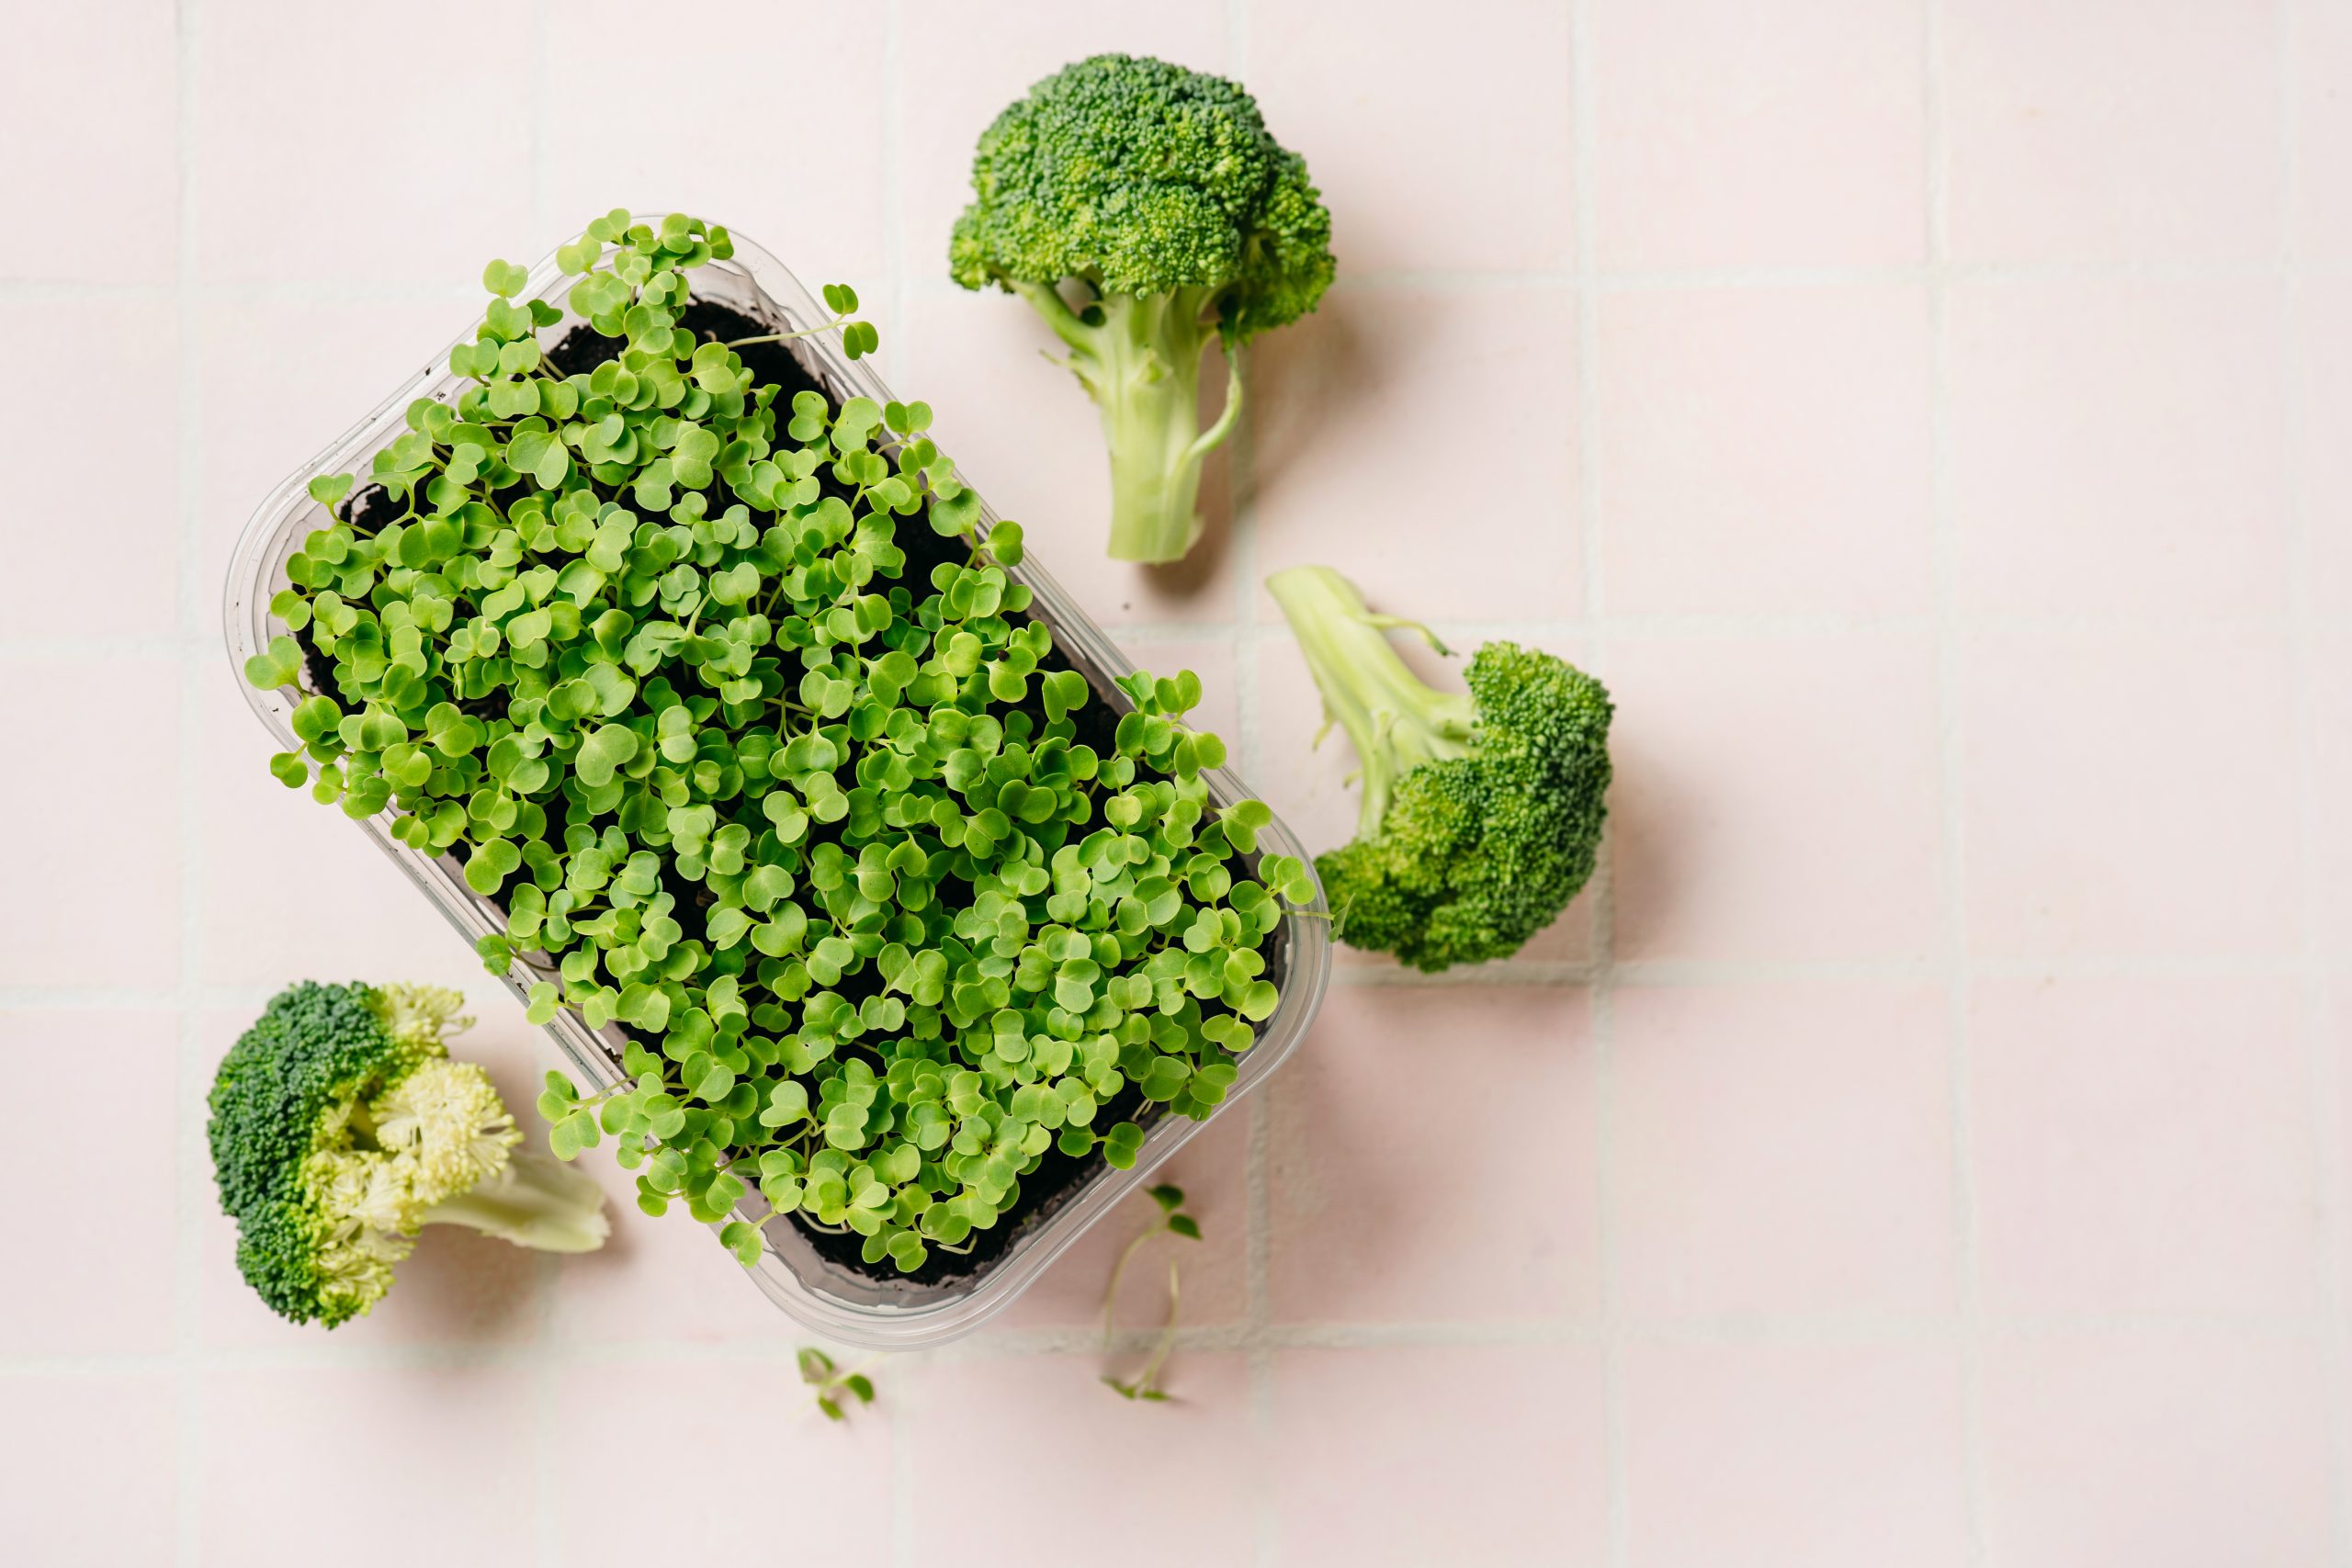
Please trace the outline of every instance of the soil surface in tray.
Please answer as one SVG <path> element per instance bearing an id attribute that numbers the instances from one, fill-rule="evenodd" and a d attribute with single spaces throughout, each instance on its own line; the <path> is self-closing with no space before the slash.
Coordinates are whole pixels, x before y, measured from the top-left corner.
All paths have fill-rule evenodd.
<path id="1" fill-rule="evenodd" d="M 1050 1145 L 1035 1169 L 1020 1179 L 1014 1204 L 989 1229 L 972 1232 L 964 1254 L 931 1247 L 924 1265 L 909 1275 L 888 1261 L 865 1262 L 860 1235 L 816 1229 L 797 1213 L 790 1221 L 820 1257 L 849 1272 L 876 1280 L 932 1287 L 982 1276 L 1019 1240 L 1063 1209 L 1106 1164 L 1098 1151 L 1073 1157 Z M 1087 678 L 1096 698 L 1071 715 L 1077 739 L 1106 756 L 1113 751 L 1116 717 L 1127 705 L 1103 672 L 1070 660 L 1058 637 L 1041 670 L 1074 669 Z M 754 344 L 737 350 L 757 383 L 779 386 L 776 407 L 787 409 L 795 393 L 811 389 L 837 407 L 831 390 L 815 379 L 784 344 Z M 923 526 L 902 522 L 895 540 L 908 558 L 899 581 L 920 588 L 938 563 L 967 560 L 967 554 Z M 779 330 L 723 305 L 695 300 L 680 315 L 680 323 L 700 339 L 730 342 Z M 624 344 L 577 324 L 547 352 L 548 362 L 562 375 L 583 373 L 617 355 Z M 355 528 L 368 533 L 392 521 L 401 508 L 383 491 L 372 487 L 356 493 L 344 511 Z M 1097 1129 L 1136 1119 L 1148 1133 L 1165 1112 L 1145 1105 L 1132 1087 L 1096 1112 Z M 676 898 L 679 916 L 699 913 L 711 900 L 702 886 L 665 871 L 665 886 Z M 311 689 L 328 692 L 331 667 L 305 627 L 299 637 Z M 1280 987 L 1287 978 L 1287 925 L 1276 928 L 1267 951 L 1267 977 Z M 545 800 L 550 840 L 562 840 L 567 804 L 559 793 Z M 877 982 L 870 973 L 844 977 L 838 990 L 854 1005 Z M 969 885 L 947 880 L 937 889 L 943 905 L 970 900 Z M 1022 705 L 1042 728 L 1046 716 L 1034 699 Z M 826 487 L 848 499 L 827 476 Z M 481 705 L 487 713 L 498 705 L 492 699 Z"/>

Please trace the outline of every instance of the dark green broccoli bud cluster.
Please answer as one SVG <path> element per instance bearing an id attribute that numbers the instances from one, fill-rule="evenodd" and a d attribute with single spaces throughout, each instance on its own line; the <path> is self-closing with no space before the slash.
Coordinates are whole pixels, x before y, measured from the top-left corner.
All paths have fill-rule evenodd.
<path id="1" fill-rule="evenodd" d="M 1327 717 L 1347 728 L 1361 761 L 1363 795 L 1357 838 L 1316 862 L 1342 940 L 1428 972 L 1508 956 L 1552 921 L 1589 878 L 1594 866 L 1611 775 L 1606 743 L 1613 707 L 1602 684 L 1555 656 L 1499 639 L 1481 646 L 1467 669 L 1468 694 L 1437 693 L 1411 673 L 1388 640 L 1388 632 L 1411 624 L 1371 613 L 1353 586 L 1330 570 L 1311 566 L 1277 573 L 1267 583 L 1285 613 L 1324 699 Z"/>
<path id="2" fill-rule="evenodd" d="M 397 1043 L 368 1002 L 366 987 L 303 982 L 279 994 L 220 1063 L 209 1098 L 209 1139 L 223 1210 L 239 1222 L 238 1264 L 244 1279 L 274 1311 L 297 1322 L 318 1318 L 337 1324 L 357 1307 L 354 1292 L 338 1287 L 361 1269 L 358 1259 L 337 1256 L 304 1172 L 312 1156 L 336 1140 L 355 1101 L 406 1074 L 415 1059 L 414 1049 Z"/>
<path id="3" fill-rule="evenodd" d="M 608 1230 L 596 1184 L 542 1155 L 515 1148 L 522 1135 L 482 1068 L 447 1059 L 442 1034 L 464 1027 L 458 993 L 430 987 L 300 984 L 281 992 L 221 1061 L 210 1094 L 209 1136 L 222 1207 L 239 1224 L 238 1268 L 267 1306 L 290 1321 L 334 1325 L 367 1313 L 392 1284 L 392 1265 L 408 1255 L 424 1224 L 458 1223 L 541 1250 L 585 1250 L 602 1244 Z"/>
<path id="4" fill-rule="evenodd" d="M 1329 216 L 1300 158 L 1272 139 L 1252 96 L 1235 83 L 1152 59 L 1105 53 L 1069 66 L 1007 107 L 980 137 L 973 168 L 974 198 L 956 225 L 950 246 L 950 274 L 968 289 L 998 285 L 1026 299 L 1071 351 L 1068 364 L 1101 408 L 1114 475 L 1112 556 L 1151 562 L 1180 558 L 1200 533 L 1195 506 L 1202 461 L 1230 433 L 1241 397 L 1238 363 L 1229 358 L 1226 409 L 1208 432 L 1198 429 L 1198 366 L 1211 340 L 1222 335 L 1229 349 L 1313 310 L 1333 276 Z"/>
<path id="5" fill-rule="evenodd" d="M 1304 161 L 1272 140 L 1252 96 L 1234 82 L 1149 58 L 1104 53 L 1064 68 L 1002 111 L 979 140 L 973 169 L 974 199 L 955 226 L 950 271 L 965 288 L 1081 279 L 1101 294 L 1135 296 L 1206 289 L 1227 335 L 1239 341 L 1311 310 L 1332 276 L 1329 213 L 1307 178 Z"/>

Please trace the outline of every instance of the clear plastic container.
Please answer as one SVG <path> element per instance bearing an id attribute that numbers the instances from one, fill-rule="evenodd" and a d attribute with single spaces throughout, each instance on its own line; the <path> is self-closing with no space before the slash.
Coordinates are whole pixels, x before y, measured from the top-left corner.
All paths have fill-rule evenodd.
<path id="1" fill-rule="evenodd" d="M 970 1332 L 1004 1308 L 1077 1239 L 1208 1123 L 1164 1115 L 1150 1130 L 1131 1169 L 1100 1168 L 1042 1220 L 1033 1218 L 1001 1255 L 966 1279 L 931 1285 L 869 1277 L 821 1258 L 796 1226 L 766 1226 L 767 1250 L 749 1276 L 774 1303 L 807 1327 L 836 1342 L 886 1350 L 941 1344 Z M 274 490 L 257 508 L 237 544 L 225 587 L 224 628 L 228 653 L 250 705 L 284 750 L 296 749 L 288 694 L 254 689 L 243 677 L 244 662 L 284 629 L 267 607 L 285 581 L 284 563 L 329 514 L 307 494 L 307 480 L 321 473 L 366 472 L 371 457 L 402 432 L 404 411 L 419 396 L 453 400 L 462 382 L 447 372 L 446 349 Z M 1239 1059 L 1237 1081 L 1214 1115 L 1227 1115 L 1295 1051 L 1322 998 L 1329 975 L 1329 925 L 1319 901 L 1311 910 L 1291 915 L 1280 934 L 1284 967 L 1280 1005 Z M 732 308 L 784 332 L 807 327 L 830 317 L 775 257 L 736 233 L 732 259 L 710 263 L 690 275 L 695 297 Z M 1047 624 L 1059 649 L 1088 678 L 1099 700 L 1128 706 L 1111 681 L 1135 668 L 1032 558 L 1009 574 L 1035 590 L 1033 613 Z M 466 886 L 458 860 L 413 850 L 390 837 L 391 813 L 357 823 L 470 942 L 504 927 L 497 907 Z M 567 1008 L 548 1029 L 577 1072 L 602 1088 L 619 1079 L 620 1032 L 593 1030 Z M 788 346 L 837 400 L 861 394 L 887 403 L 892 396 L 865 361 L 847 362 L 826 333 Z M 532 267 L 523 299 L 544 299 L 562 310 L 568 285 L 551 253 Z M 1260 834 L 1261 850 L 1306 858 L 1295 836 L 1278 820 Z M 519 998 L 553 965 L 519 960 L 503 979 Z M 1211 795 L 1228 803 L 1250 793 L 1227 771 L 1210 776 Z M 564 321 L 541 335 L 550 344 L 578 320 L 566 310 Z M 942 446 L 954 452 L 952 410 Z M 304 801 L 288 809 L 323 809 Z"/>

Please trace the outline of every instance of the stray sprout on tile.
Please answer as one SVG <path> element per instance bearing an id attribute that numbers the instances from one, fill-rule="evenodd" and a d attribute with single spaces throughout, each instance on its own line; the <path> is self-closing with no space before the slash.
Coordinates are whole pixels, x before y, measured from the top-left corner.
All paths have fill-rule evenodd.
<path id="1" fill-rule="evenodd" d="M 1102 1348 L 1109 1350 L 1114 1336 L 1114 1317 L 1118 1292 L 1125 1269 L 1139 1249 L 1153 1237 L 1166 1233 L 1197 1241 L 1202 1234 L 1195 1219 L 1182 1209 L 1185 1197 L 1181 1188 L 1162 1183 L 1148 1190 L 1159 1212 L 1152 1221 L 1125 1246 L 1114 1264 L 1106 1291 L 1102 1319 Z M 1163 1329 L 1147 1362 L 1133 1379 L 1123 1381 L 1107 1373 L 1100 1380 L 1129 1400 L 1165 1401 L 1168 1397 L 1157 1381 L 1173 1345 L 1178 1324 L 1181 1295 L 1178 1263 L 1171 1258 L 1169 1266 L 1169 1307 Z"/>
<path id="2" fill-rule="evenodd" d="M 816 1347 L 802 1347 L 797 1352 L 797 1360 L 800 1379 L 815 1390 L 815 1406 L 828 1420 L 842 1421 L 846 1417 L 847 1403 L 843 1395 L 853 1396 L 858 1404 L 870 1404 L 875 1397 L 875 1386 L 861 1368 L 874 1364 L 871 1360 L 846 1371 L 840 1369 L 830 1355 Z"/>
<path id="3" fill-rule="evenodd" d="M 677 215 L 649 225 L 612 213 L 559 252 L 571 310 L 606 341 L 601 356 L 565 370 L 539 342 L 564 320 L 514 264 L 492 264 L 486 319 L 449 363 L 469 382 L 451 402 L 421 398 L 365 476 L 322 475 L 311 492 L 331 513 L 291 558 L 271 611 L 288 629 L 246 668 L 256 685 L 295 688 L 298 750 L 272 761 L 277 776 L 359 818 L 389 811 L 401 842 L 456 859 L 502 925 L 479 946 L 492 972 L 529 965 L 534 1023 L 571 1007 L 589 1028 L 623 1031 L 622 1081 L 594 1094 L 552 1073 L 538 1104 L 563 1158 L 613 1135 L 648 1214 L 682 1204 L 751 1267 L 773 1219 L 852 1238 L 864 1265 L 911 1272 L 1004 1221 L 1048 1151 L 1131 1167 L 1156 1115 L 1208 1116 L 1279 998 L 1268 951 L 1285 908 L 1316 896 L 1301 862 L 1256 851 L 1267 807 L 1210 798 L 1224 744 L 1182 722 L 1203 694 L 1197 677 L 1126 676 L 1112 712 L 1029 611 L 1017 524 L 982 530 L 981 505 L 930 437 L 927 406 L 794 391 L 754 374 L 732 344 L 689 331 L 690 273 L 732 253 L 727 231 Z M 876 344 L 852 289 L 830 287 L 824 324 L 854 357 Z"/>

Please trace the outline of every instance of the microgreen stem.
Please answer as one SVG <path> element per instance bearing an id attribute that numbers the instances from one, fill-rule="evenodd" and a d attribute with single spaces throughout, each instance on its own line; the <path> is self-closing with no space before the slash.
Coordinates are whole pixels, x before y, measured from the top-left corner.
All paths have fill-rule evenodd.
<path id="1" fill-rule="evenodd" d="M 1102 1322 L 1102 1348 L 1106 1350 L 1110 1348 L 1114 1334 L 1114 1313 L 1123 1276 L 1135 1254 L 1149 1240 L 1166 1230 L 1167 1215 L 1163 1213 L 1156 1221 L 1131 1239 L 1116 1259 L 1106 1292 Z"/>
<path id="2" fill-rule="evenodd" d="M 1180 1273 L 1177 1262 L 1171 1258 L 1169 1267 L 1169 1307 L 1164 1327 L 1151 1356 L 1142 1371 L 1135 1381 L 1138 1392 L 1156 1388 L 1158 1375 L 1173 1348 L 1177 1333 L 1181 1301 Z"/>
<path id="3" fill-rule="evenodd" d="M 722 346 L 732 349 L 760 344 L 788 342 L 817 335 L 838 329 L 847 324 L 852 318 L 846 312 L 815 326 L 792 332 L 761 335 L 726 341 Z"/>

